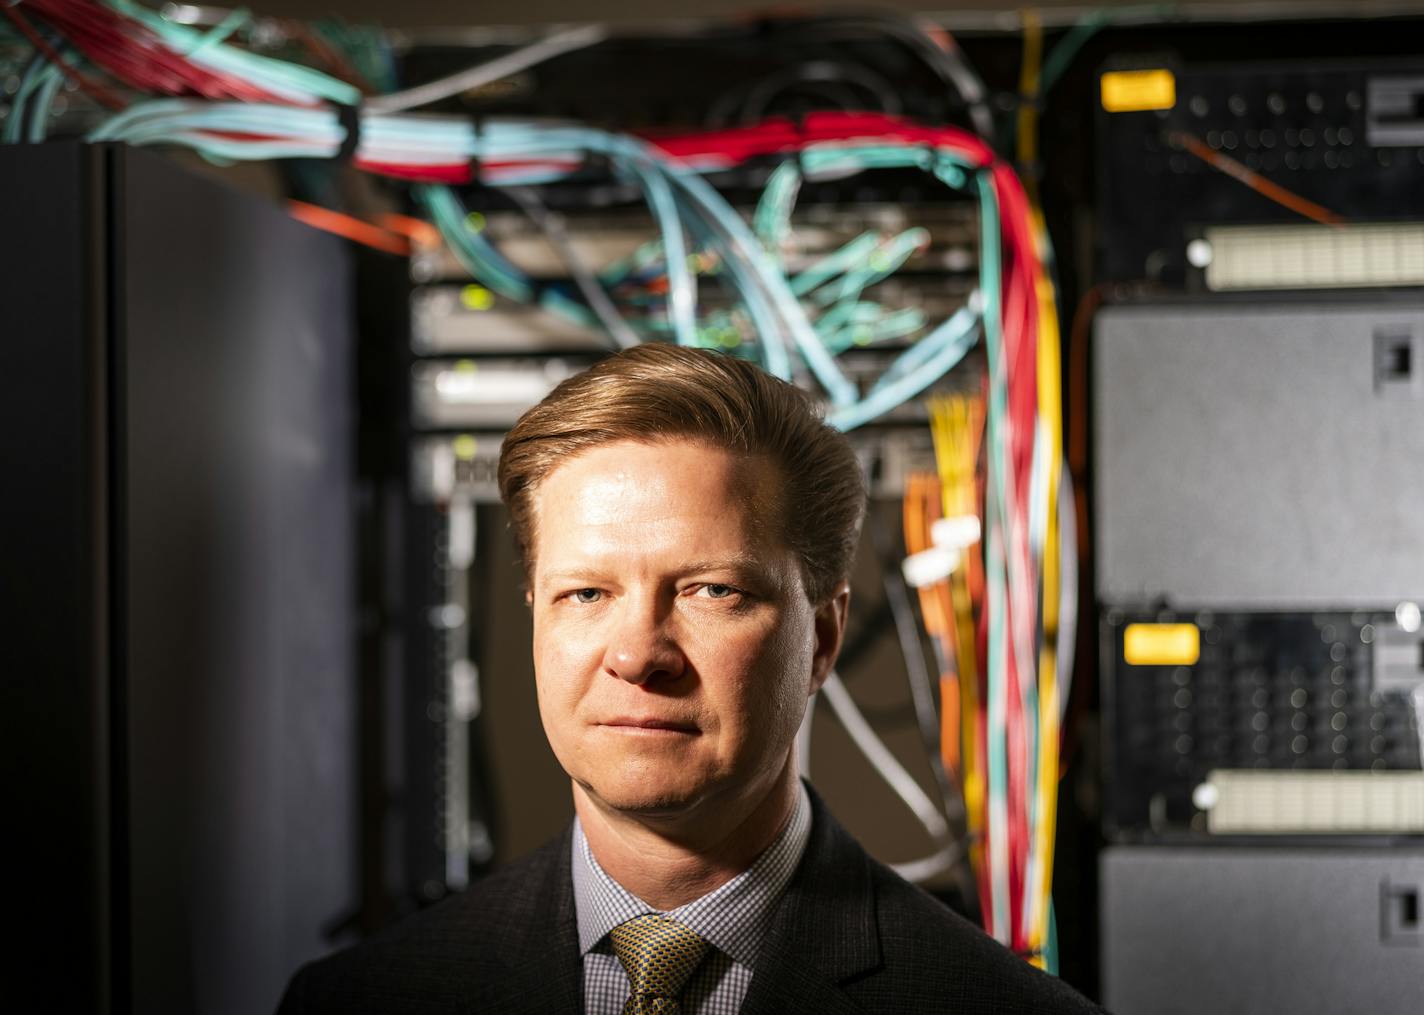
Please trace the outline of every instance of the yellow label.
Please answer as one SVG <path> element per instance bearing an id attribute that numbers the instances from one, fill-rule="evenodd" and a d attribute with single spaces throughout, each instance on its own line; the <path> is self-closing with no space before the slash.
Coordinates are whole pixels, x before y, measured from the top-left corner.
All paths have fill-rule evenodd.
<path id="1" fill-rule="evenodd" d="M 1101 76 L 1101 100 L 1104 110 L 1113 113 L 1171 109 L 1175 104 L 1175 77 L 1169 70 L 1163 69 L 1107 72 Z"/>
<path id="2" fill-rule="evenodd" d="M 1127 625 L 1124 634 L 1124 659 L 1131 666 L 1166 666 L 1191 665 L 1197 662 L 1200 652 L 1200 631 L 1194 624 L 1160 624 L 1136 623 Z"/>

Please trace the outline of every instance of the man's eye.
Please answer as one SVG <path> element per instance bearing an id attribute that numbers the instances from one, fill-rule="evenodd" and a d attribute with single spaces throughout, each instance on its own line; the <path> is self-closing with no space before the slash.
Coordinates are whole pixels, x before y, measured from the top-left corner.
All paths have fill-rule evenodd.
<path id="1" fill-rule="evenodd" d="M 601 597 L 601 593 L 598 589 L 588 588 L 576 590 L 572 594 L 572 598 L 579 603 L 590 604 L 598 601 Z"/>
<path id="2" fill-rule="evenodd" d="M 737 594 L 738 590 L 730 585 L 713 583 L 702 586 L 701 590 L 710 598 L 718 599 L 731 597 Z"/>

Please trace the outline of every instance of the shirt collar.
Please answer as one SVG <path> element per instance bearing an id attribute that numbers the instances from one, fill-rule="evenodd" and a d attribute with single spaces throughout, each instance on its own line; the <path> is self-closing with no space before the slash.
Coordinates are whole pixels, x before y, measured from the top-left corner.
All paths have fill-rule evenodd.
<path id="1" fill-rule="evenodd" d="M 811 806 L 805 786 L 799 782 L 791 819 L 770 846 L 753 862 L 752 866 L 712 892 L 666 913 L 700 935 L 739 964 L 752 966 L 770 925 L 775 905 L 798 866 L 808 840 L 811 826 Z M 611 929 L 638 916 L 658 912 L 609 876 L 594 857 L 580 823 L 575 818 L 572 851 L 572 873 L 580 951 L 585 955 L 601 943 Z"/>

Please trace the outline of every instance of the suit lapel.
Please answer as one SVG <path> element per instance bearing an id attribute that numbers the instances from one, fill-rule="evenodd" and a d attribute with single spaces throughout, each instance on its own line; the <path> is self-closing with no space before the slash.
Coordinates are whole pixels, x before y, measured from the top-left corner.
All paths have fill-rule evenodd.
<path id="1" fill-rule="evenodd" d="M 858 1010 L 838 986 L 881 965 L 881 950 L 874 893 L 866 855 L 830 814 L 816 793 L 809 789 L 813 810 L 812 830 L 801 864 L 779 903 L 741 1010 L 742 1015 L 782 1015 L 789 1011 L 813 1011 L 827 1015 L 847 1015 Z M 495 983 L 469 984 L 469 996 L 483 999 L 471 1011 L 584 1012 L 582 961 L 578 946 L 571 873 L 571 830 L 533 859 L 524 878 L 486 911 L 488 935 L 500 943 L 495 946 L 502 970 Z"/>
<path id="2" fill-rule="evenodd" d="M 881 955 L 874 896 L 866 855 L 834 819 L 812 789 L 813 823 L 805 854 L 777 909 L 741 1011 L 745 1015 L 778 1015 L 787 1011 L 852 1012 L 857 1010 L 837 985 L 879 966 Z"/>
<path id="3" fill-rule="evenodd" d="M 539 863 L 530 866 L 526 876 L 510 894 L 509 905 L 500 912 L 497 925 L 490 927 L 490 935 L 498 940 L 496 948 L 504 970 L 497 983 L 477 984 L 474 994 L 487 1000 L 471 1010 L 486 1011 L 528 1011 L 580 1013 L 584 1012 L 582 962 L 578 945 L 570 865 L 571 830 L 549 847 Z"/>

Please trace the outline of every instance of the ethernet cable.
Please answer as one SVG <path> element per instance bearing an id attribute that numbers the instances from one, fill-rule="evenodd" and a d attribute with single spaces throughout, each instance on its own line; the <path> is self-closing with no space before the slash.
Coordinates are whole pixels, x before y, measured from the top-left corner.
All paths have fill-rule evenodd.
<path id="1" fill-rule="evenodd" d="M 461 119 L 403 116 L 392 107 L 434 94 L 415 91 L 369 100 L 359 116 L 359 142 L 352 153 L 356 167 L 431 183 L 466 183 L 477 160 L 480 182 L 498 186 L 562 179 L 596 153 L 641 187 L 658 223 L 661 262 L 667 278 L 667 328 L 684 344 L 704 341 L 696 316 L 696 273 L 688 265 L 689 246 L 712 254 L 740 296 L 768 370 L 798 380 L 808 368 L 832 398 L 831 421 L 845 428 L 864 424 L 928 388 L 982 339 L 988 354 L 986 537 L 988 720 L 985 757 L 988 779 L 987 911 L 994 933 L 1019 948 L 1052 933 L 1051 902 L 1038 889 L 1052 863 L 1040 835 L 1051 820 L 1044 779 L 1056 740 L 1049 719 L 1061 715 L 1063 623 L 1053 644 L 1037 631 L 1039 595 L 1052 593 L 1052 563 L 1064 558 L 1066 513 L 1055 510 L 1066 486 L 1053 481 L 1058 464 L 1051 364 L 1040 358 L 1036 391 L 1032 350 L 1052 343 L 1055 308 L 1043 299 L 1042 258 L 1034 248 L 1033 214 L 1015 180 L 983 143 L 949 129 L 923 128 L 895 118 L 847 114 L 809 116 L 802 122 L 647 142 L 584 128 L 494 122 L 478 131 Z M 911 314 L 885 312 L 863 293 L 910 256 L 908 233 L 891 242 L 896 256 L 874 263 L 882 241 L 873 234 L 857 248 L 850 244 L 788 281 L 777 258 L 802 176 L 830 177 L 906 165 L 929 171 L 948 186 L 977 192 L 981 206 L 981 278 L 972 303 L 912 344 L 862 397 L 837 365 L 833 354 L 859 338 L 906 337 L 921 323 Z M 164 67 L 182 69 L 172 87 L 215 97 L 272 97 L 287 103 L 142 102 L 99 127 L 92 138 L 188 145 L 212 160 L 333 156 L 347 146 L 346 118 L 320 103 L 357 104 L 360 90 L 314 71 L 247 53 L 228 43 L 240 15 L 205 33 L 168 23 L 130 0 L 109 0 L 92 8 L 111 17 L 78 49 L 103 69 L 126 68 L 144 81 L 163 82 L 132 60 L 141 37 L 111 19 L 121 17 L 162 43 Z M 592 321 L 597 301 L 582 277 L 583 304 L 553 288 L 538 289 L 468 224 L 454 192 L 431 186 L 425 199 L 458 256 L 496 291 L 540 302 L 570 316 Z M 697 172 L 737 164 L 760 154 L 784 157 L 751 230 Z M 41 109 L 61 78 L 50 69 L 30 79 L 29 102 Z M 496 60 L 461 78 L 459 88 L 502 71 Z M 521 51 L 547 59 L 569 38 Z M 36 13 L 59 9 L 54 0 L 33 0 Z M 1067 567 L 1054 601 L 1067 602 Z M 822 310 L 813 324 L 801 299 Z"/>
<path id="2" fill-rule="evenodd" d="M 682 232 L 685 223 L 697 222 L 717 250 L 747 301 L 774 373 L 787 377 L 786 364 L 778 361 L 776 343 L 787 337 L 829 395 L 843 425 L 858 425 L 893 406 L 893 394 L 921 390 L 934 380 L 925 369 L 914 370 L 914 385 L 897 378 L 897 386 L 875 394 L 869 412 L 808 320 L 794 292 L 828 279 L 826 264 L 789 284 L 747 226 L 701 178 L 659 155 L 644 143 L 588 129 L 501 122 L 488 123 L 477 137 L 469 123 L 456 120 L 368 113 L 363 118 L 357 161 L 424 168 L 449 165 L 453 159 L 562 159 L 576 164 L 586 151 L 604 154 L 643 184 L 662 232 L 669 283 L 669 314 L 680 343 L 696 342 L 691 279 Z M 214 158 L 321 156 L 340 146 L 342 130 L 333 111 L 224 103 L 209 104 L 170 100 L 142 104 L 111 119 L 90 136 L 94 139 L 121 139 L 135 144 L 185 142 Z M 803 169 L 811 172 L 911 165 L 932 166 L 940 177 L 953 184 L 970 166 L 953 152 L 928 157 L 924 150 L 901 145 L 812 146 L 802 154 Z M 523 291 L 509 276 L 489 271 L 490 256 L 471 258 L 507 291 Z M 946 370 L 961 359 L 932 343 L 927 361 Z"/>
<path id="3" fill-rule="evenodd" d="M 241 79 L 288 101 L 302 103 L 327 101 L 356 106 L 361 100 L 361 93 L 355 86 L 310 68 L 242 50 L 221 41 L 222 33 L 211 35 L 168 20 L 130 0 L 100 0 L 105 6 L 147 28 L 190 62 L 219 74 Z"/>
<path id="4" fill-rule="evenodd" d="M 640 344 L 641 340 L 619 313 L 609 297 L 602 283 L 585 264 L 571 242 L 566 229 L 554 214 L 550 212 L 532 188 L 513 187 L 504 190 L 535 223 L 558 252 L 568 269 L 585 301 L 618 347 L 625 349 Z"/>
<path id="5" fill-rule="evenodd" d="M 832 672 L 823 685 L 820 692 L 849 735 L 879 774 L 916 816 L 935 843 L 945 843 L 951 839 L 951 830 L 939 808 L 874 732 L 854 702 L 839 675 Z"/>
<path id="6" fill-rule="evenodd" d="M 513 75 L 561 54 L 595 45 L 607 37 L 608 28 L 590 23 L 556 32 L 530 45 L 447 77 L 398 92 L 375 97 L 367 101 L 367 108 L 377 112 L 400 112 L 439 101 Z"/>

